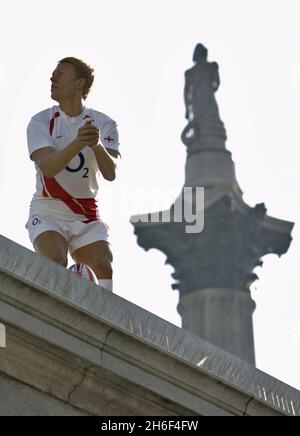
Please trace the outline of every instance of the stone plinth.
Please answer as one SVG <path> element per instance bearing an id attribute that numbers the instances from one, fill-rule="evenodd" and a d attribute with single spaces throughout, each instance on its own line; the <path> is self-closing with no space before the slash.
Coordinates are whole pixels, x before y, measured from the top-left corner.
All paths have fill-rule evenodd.
<path id="1" fill-rule="evenodd" d="M 258 370 L 254 367 L 192 334 L 165 321 L 128 301 L 76 276 L 62 267 L 0 236 L 0 322 L 7 327 L 7 348 L 0 348 L 0 416 L 35 415 L 162 416 L 257 416 L 300 415 L 300 397 L 299 392 Z"/>

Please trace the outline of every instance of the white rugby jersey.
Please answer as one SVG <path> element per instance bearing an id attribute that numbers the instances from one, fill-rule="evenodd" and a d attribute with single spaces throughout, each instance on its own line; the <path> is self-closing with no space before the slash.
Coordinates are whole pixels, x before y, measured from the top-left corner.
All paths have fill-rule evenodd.
<path id="1" fill-rule="evenodd" d="M 100 173 L 94 153 L 90 147 L 85 147 L 80 153 L 69 162 L 68 166 L 54 177 L 45 177 L 36 164 L 36 190 L 30 206 L 30 213 L 49 215 L 68 220 L 78 220 L 86 222 L 100 220 L 97 197 L 99 187 L 98 180 Z M 105 148 L 119 151 L 119 144 L 117 126 L 115 121 L 103 113 L 87 108 L 77 117 L 71 117 L 65 114 L 57 105 L 35 115 L 31 120 L 27 129 L 28 148 L 30 157 L 37 150 L 46 147 L 52 147 L 58 150 L 65 148 L 77 137 L 79 129 L 89 120 L 93 120 L 100 132 L 100 142 Z"/>

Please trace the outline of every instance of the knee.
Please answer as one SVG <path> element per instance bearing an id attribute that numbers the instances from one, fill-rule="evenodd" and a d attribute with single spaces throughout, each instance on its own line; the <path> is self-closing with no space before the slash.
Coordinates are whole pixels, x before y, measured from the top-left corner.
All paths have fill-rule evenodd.
<path id="1" fill-rule="evenodd" d="M 36 250 L 37 253 L 55 262 L 56 263 L 65 267 L 67 267 L 68 262 L 67 257 L 62 254 L 54 252 L 49 252 L 49 251 L 45 253 L 40 250 Z"/>
<path id="2" fill-rule="evenodd" d="M 64 259 L 60 258 L 53 261 L 55 261 L 55 262 L 61 265 L 66 268 L 68 263 L 67 260 L 68 259 Z"/>
<path id="3" fill-rule="evenodd" d="M 113 271 L 111 263 L 108 261 L 97 261 L 99 262 L 95 262 L 91 267 L 96 275 L 98 279 L 112 279 Z"/>
<path id="4" fill-rule="evenodd" d="M 67 267 L 67 262 L 68 264 L 67 258 L 66 258 L 59 256 L 55 255 L 57 256 L 54 256 L 48 257 L 52 260 L 58 264 L 63 266 L 66 267 Z"/>
<path id="5" fill-rule="evenodd" d="M 37 253 L 44 256 L 53 261 L 67 268 L 67 254 L 68 250 L 67 247 L 67 243 L 60 234 L 56 234 L 55 232 L 45 232 L 38 237 L 34 242 L 34 248 Z"/>
<path id="6" fill-rule="evenodd" d="M 39 251 L 39 253 L 58 264 L 63 266 L 66 267 L 68 262 L 67 257 L 64 253 L 59 250 L 47 250 L 49 251 L 42 253 L 44 252 Z"/>

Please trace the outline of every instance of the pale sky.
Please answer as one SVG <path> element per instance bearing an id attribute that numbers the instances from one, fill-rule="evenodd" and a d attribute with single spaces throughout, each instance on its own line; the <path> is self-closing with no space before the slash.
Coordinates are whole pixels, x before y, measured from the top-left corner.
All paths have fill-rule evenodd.
<path id="1" fill-rule="evenodd" d="M 95 68 L 96 81 L 87 105 L 107 114 L 117 121 L 123 158 L 119 163 L 118 178 L 113 184 L 102 179 L 100 194 L 100 213 L 110 227 L 114 258 L 114 293 L 181 327 L 181 319 L 177 312 L 178 292 L 171 289 L 173 268 L 164 264 L 166 256 L 156 250 L 145 251 L 137 245 L 129 219 L 132 214 L 168 209 L 183 187 L 186 150 L 179 137 L 186 124 L 183 95 L 184 72 L 192 66 L 192 55 L 196 44 L 201 41 L 209 50 L 209 60 L 220 63 L 221 86 L 217 94 L 221 115 L 228 132 L 227 147 L 233 154 L 239 184 L 244 192 L 244 199 L 251 206 L 265 201 L 269 216 L 296 222 L 290 251 L 280 259 L 275 254 L 264 257 L 264 267 L 257 270 L 260 280 L 253 285 L 253 297 L 257 304 L 254 319 L 257 367 L 300 390 L 300 287 L 299 283 L 300 223 L 299 191 L 300 181 L 299 158 L 300 136 L 299 124 L 300 106 L 300 7 L 299 0 L 101 0 L 90 0 L 87 4 L 76 0 L 51 0 L 51 7 L 38 0 L 12 0 L 2 5 L 0 20 L 1 53 L 0 66 L 1 113 L 2 127 L 1 142 L 2 164 L 0 179 L 2 206 L 0 233 L 32 250 L 25 226 L 35 185 L 33 164 L 27 156 L 26 128 L 31 116 L 55 104 L 50 98 L 50 76 L 58 60 L 67 56 L 81 57 Z M 149 199 L 161 196 L 162 202 L 145 204 L 140 194 L 146 192 Z"/>

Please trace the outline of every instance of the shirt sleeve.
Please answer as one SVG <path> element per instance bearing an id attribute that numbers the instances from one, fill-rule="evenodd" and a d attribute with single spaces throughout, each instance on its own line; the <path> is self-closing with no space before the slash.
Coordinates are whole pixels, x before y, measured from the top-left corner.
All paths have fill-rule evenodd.
<path id="1" fill-rule="evenodd" d="M 55 148 L 52 139 L 48 130 L 48 126 L 40 120 L 32 118 L 27 128 L 27 142 L 29 154 L 30 158 L 34 152 L 40 149 L 47 147 L 51 147 Z"/>
<path id="2" fill-rule="evenodd" d="M 100 141 L 102 145 L 106 148 L 109 148 L 118 151 L 121 157 L 121 153 L 119 151 L 119 137 L 118 132 L 117 125 L 115 121 L 111 120 L 111 121 L 106 122 L 100 132 Z"/>

